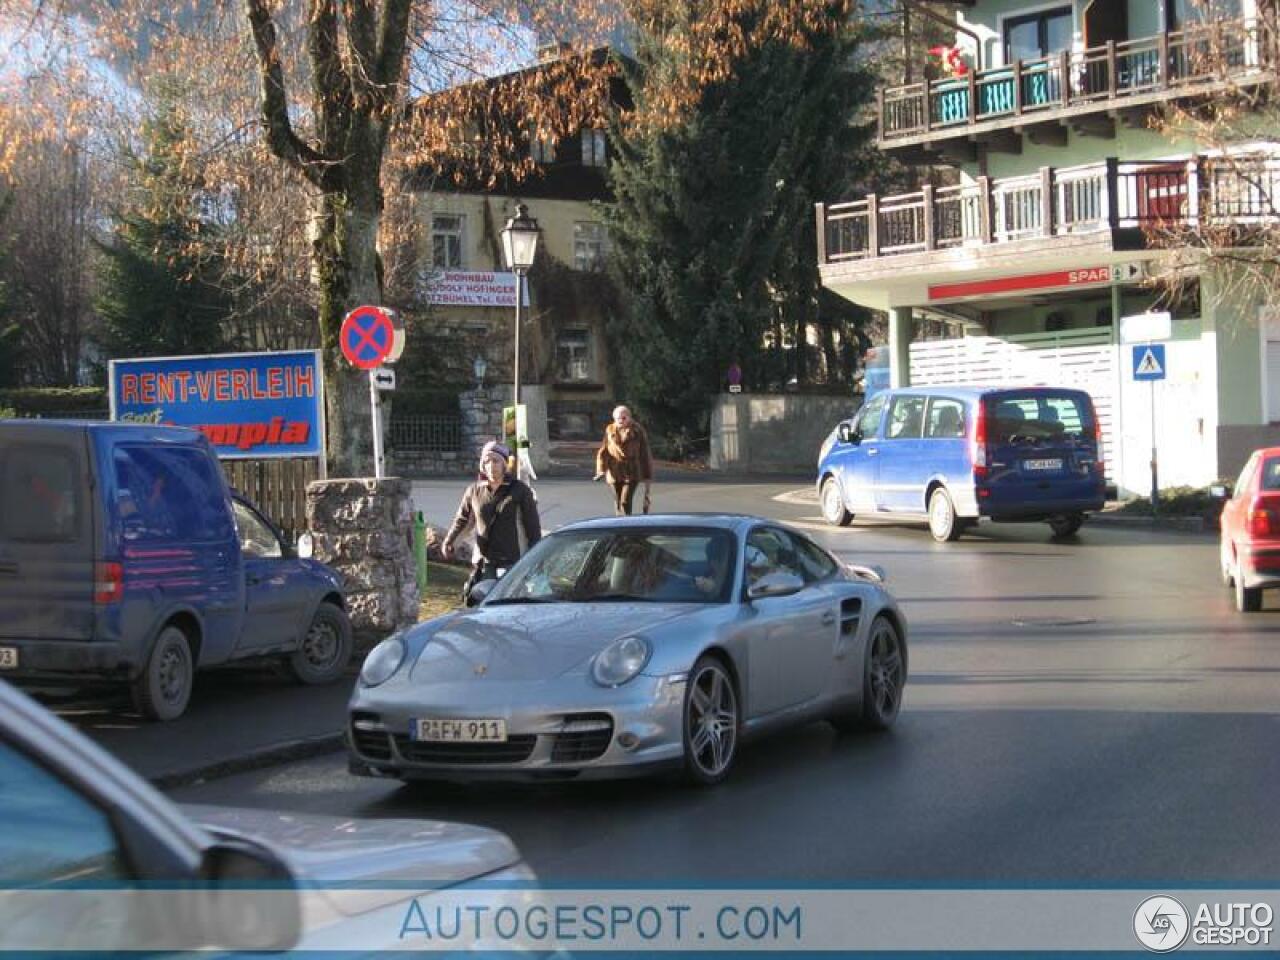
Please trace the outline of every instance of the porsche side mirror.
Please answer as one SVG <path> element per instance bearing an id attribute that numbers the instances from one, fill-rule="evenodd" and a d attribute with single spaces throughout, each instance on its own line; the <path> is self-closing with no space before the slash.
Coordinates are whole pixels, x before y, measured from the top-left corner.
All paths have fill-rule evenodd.
<path id="1" fill-rule="evenodd" d="M 775 571 L 762 576 L 749 587 L 747 593 L 748 599 L 752 601 L 771 597 L 778 597 L 792 595 L 803 589 L 805 585 L 804 581 L 797 575 L 781 571 Z"/>
<path id="2" fill-rule="evenodd" d="M 887 582 L 887 574 L 883 567 L 879 565 L 870 565 L 848 564 L 850 571 L 860 578 L 874 582 L 883 583 Z"/>
<path id="3" fill-rule="evenodd" d="M 471 605 L 477 605 L 481 603 L 486 599 L 498 582 L 496 579 L 487 579 L 480 581 L 473 585 L 468 595 Z"/>

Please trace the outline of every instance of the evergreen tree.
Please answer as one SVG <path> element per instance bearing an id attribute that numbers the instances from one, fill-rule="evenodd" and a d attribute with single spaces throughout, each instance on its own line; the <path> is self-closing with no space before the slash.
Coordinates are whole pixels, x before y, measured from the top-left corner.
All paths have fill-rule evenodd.
<path id="1" fill-rule="evenodd" d="M 873 91 L 871 75 L 856 61 L 862 34 L 846 3 L 827 4 L 802 43 L 777 40 L 743 48 L 722 79 L 703 86 L 698 104 L 676 124 L 614 129 L 615 159 L 611 174 L 616 199 L 609 212 L 614 259 L 629 307 L 611 325 L 612 352 L 628 397 L 657 431 L 683 446 L 706 436 L 710 404 L 732 362 L 741 365 L 748 386 L 757 388 L 784 377 L 775 353 L 765 350 L 766 335 L 799 337 L 821 318 L 812 210 L 815 198 L 827 199 L 860 171 L 868 132 L 855 121 Z M 679 60 L 682 45 L 653 32 L 640 36 L 631 83 L 639 116 L 645 115 L 647 97 L 659 98 L 672 70 L 688 69 Z M 762 17 L 768 0 L 738 7 L 737 17 Z"/>
<path id="2" fill-rule="evenodd" d="M 221 285 L 224 272 L 208 241 L 217 228 L 208 214 L 207 192 L 188 152 L 191 143 L 176 88 L 162 81 L 153 87 L 154 111 L 141 128 L 143 153 L 134 160 L 135 183 L 128 203 L 116 215 L 113 241 L 104 246 L 97 307 L 103 323 L 105 345 L 114 357 L 215 353 L 225 345 L 223 324 L 233 309 L 230 297 Z"/>

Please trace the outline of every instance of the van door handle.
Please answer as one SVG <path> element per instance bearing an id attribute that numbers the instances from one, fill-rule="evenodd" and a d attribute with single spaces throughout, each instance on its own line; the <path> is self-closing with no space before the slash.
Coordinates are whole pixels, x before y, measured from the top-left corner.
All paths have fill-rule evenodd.
<path id="1" fill-rule="evenodd" d="M 878 448 L 868 447 L 866 451 L 867 456 L 874 456 L 878 455 Z"/>
<path id="2" fill-rule="evenodd" d="M 836 619 L 834 611 L 827 610 L 822 616 L 821 621 L 822 625 L 827 626 L 834 624 Z"/>

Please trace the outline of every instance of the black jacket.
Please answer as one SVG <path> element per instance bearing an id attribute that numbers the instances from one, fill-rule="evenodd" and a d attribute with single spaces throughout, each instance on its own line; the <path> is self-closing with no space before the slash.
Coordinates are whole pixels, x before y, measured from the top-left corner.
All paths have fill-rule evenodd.
<path id="1" fill-rule="evenodd" d="M 445 539 L 450 545 L 468 525 L 474 523 L 476 541 L 482 556 L 495 566 L 510 567 L 521 555 L 518 525 L 522 525 L 529 547 L 541 538 L 541 528 L 536 503 L 530 488 L 520 480 L 509 477 L 493 491 L 485 480 L 478 481 L 467 488 Z"/>

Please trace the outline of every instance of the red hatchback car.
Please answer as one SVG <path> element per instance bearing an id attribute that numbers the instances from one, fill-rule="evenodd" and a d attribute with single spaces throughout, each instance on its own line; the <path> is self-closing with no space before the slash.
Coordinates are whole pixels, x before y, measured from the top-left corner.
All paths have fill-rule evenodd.
<path id="1" fill-rule="evenodd" d="M 1244 613 L 1261 610 L 1263 589 L 1280 588 L 1280 447 L 1255 450 L 1242 470 L 1234 490 L 1230 491 L 1221 516 L 1220 566 L 1224 583 L 1235 588 L 1236 608 Z"/>

